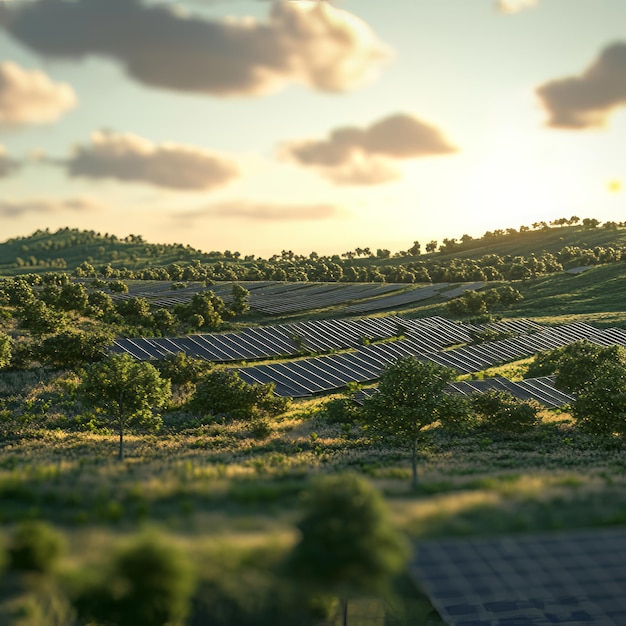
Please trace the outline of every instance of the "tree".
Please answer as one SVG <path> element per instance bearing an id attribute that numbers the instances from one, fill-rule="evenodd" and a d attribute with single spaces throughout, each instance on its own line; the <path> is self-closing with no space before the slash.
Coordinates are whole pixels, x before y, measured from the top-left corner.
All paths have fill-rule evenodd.
<path id="1" fill-rule="evenodd" d="M 135 361 L 132 357 L 126 354 L 113 354 L 103 361 L 93 365 L 87 369 L 78 388 L 79 394 L 85 405 L 94 408 L 107 424 L 116 431 L 119 437 L 119 461 L 124 459 L 124 444 L 123 439 L 126 432 L 135 429 L 159 430 L 161 419 L 153 413 L 153 409 L 163 406 L 170 396 L 170 382 L 161 378 L 158 371 L 149 363 Z"/>
<path id="2" fill-rule="evenodd" d="M 581 393 L 586 387 L 594 382 L 604 364 L 613 363 L 622 367 L 626 367 L 626 349 L 620 346 L 598 346 L 588 341 L 584 340 L 575 342 L 563 348 L 557 362 L 555 382 L 556 387 L 570 393 Z"/>
<path id="3" fill-rule="evenodd" d="M 250 294 L 248 290 L 238 284 L 233 284 L 232 291 L 233 300 L 230 307 L 231 312 L 235 315 L 241 315 L 250 309 L 248 302 Z"/>
<path id="4" fill-rule="evenodd" d="M 572 414 L 581 427 L 596 434 L 601 434 L 626 436 L 626 368 L 623 363 L 606 360 L 597 366 L 591 379 L 580 392 L 574 404 Z"/>
<path id="5" fill-rule="evenodd" d="M 79 283 L 70 283 L 63 286 L 60 291 L 56 306 L 61 309 L 67 311 L 74 310 L 80 312 L 84 311 L 88 304 L 88 297 L 85 289 L 83 285 Z"/>
<path id="6" fill-rule="evenodd" d="M 203 374 L 210 370 L 211 366 L 209 362 L 187 356 L 186 353 L 181 351 L 174 354 L 168 354 L 162 359 L 154 361 L 154 366 L 163 378 L 170 380 L 173 385 L 181 385 L 198 382 Z"/>
<path id="7" fill-rule="evenodd" d="M 62 329 L 66 326 L 67 320 L 64 314 L 60 313 L 49 307 L 41 300 L 34 299 L 24 304 L 18 311 L 18 316 L 20 320 L 20 327 L 29 330 L 33 333 L 42 335 L 49 334 Z"/>
<path id="8" fill-rule="evenodd" d="M 194 588 L 194 576 L 188 559 L 184 553 L 154 537 L 141 537 L 137 542 L 118 554 L 101 579 L 87 586 L 80 595 L 77 602 L 78 614 L 87 621 L 120 626 L 182 626 L 185 622 Z"/>
<path id="9" fill-rule="evenodd" d="M 177 321 L 175 316 L 168 310 L 164 308 L 158 308 L 153 314 L 153 323 L 155 327 L 161 331 L 166 333 L 171 331 L 175 328 Z"/>
<path id="10" fill-rule="evenodd" d="M 418 446 L 423 439 L 425 429 L 446 415 L 449 409 L 449 399 L 443 392 L 447 384 L 457 376 L 454 370 L 429 362 L 422 362 L 414 357 L 403 357 L 387 368 L 381 375 L 377 393 L 365 400 L 362 412 L 362 419 L 366 427 L 374 436 L 411 451 L 412 471 L 412 485 L 415 490 L 418 484 L 417 465 Z"/>
<path id="11" fill-rule="evenodd" d="M 314 593 L 337 594 L 343 601 L 343 624 L 347 624 L 347 601 L 350 597 L 384 591 L 391 576 L 400 571 L 405 564 L 408 554 L 408 546 L 391 524 L 382 499 L 369 483 L 355 474 L 326 477 L 316 482 L 307 499 L 305 512 L 298 526 L 301 535 L 289 558 L 288 567 L 290 574 Z"/>

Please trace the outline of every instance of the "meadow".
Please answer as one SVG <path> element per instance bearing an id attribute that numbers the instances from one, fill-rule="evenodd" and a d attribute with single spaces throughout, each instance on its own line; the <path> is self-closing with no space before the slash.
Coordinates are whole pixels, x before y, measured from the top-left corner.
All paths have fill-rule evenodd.
<path id="1" fill-rule="evenodd" d="M 57 573 L 62 587 L 71 591 L 82 577 L 102 569 L 111 553 L 145 533 L 159 534 L 184 551 L 194 563 L 200 580 L 188 623 L 199 626 L 214 618 L 215 606 L 222 612 L 219 624 L 277 624 L 282 600 L 275 595 L 285 586 L 283 562 L 298 539 L 297 525 L 312 484 L 318 477 L 352 472 L 366 478 L 383 496 L 393 524 L 419 550 L 420 541 L 439 537 L 485 535 L 620 525 L 626 524 L 626 462 L 621 438 L 595 435 L 579 428 L 568 407 L 540 412 L 540 423 L 525 432 L 503 432 L 484 425 L 450 430 L 437 423 L 427 429 L 419 453 L 419 489 L 411 489 L 411 466 L 406 451 L 386 441 L 373 442 L 368 431 L 358 422 L 338 421 L 327 405 L 344 394 L 328 394 L 292 402 L 284 413 L 251 420 L 226 419 L 189 410 L 187 402 L 193 394 L 194 384 L 174 385 L 173 394 L 163 411 L 160 431 L 126 434 L 126 459 L 116 460 L 117 438 L 77 396 L 83 365 L 63 370 L 37 361 L 36 350 L 46 336 L 23 329 L 18 307 L 2 303 L 1 329 L 14 339 L 28 365 L 0 370 L 0 525 L 6 538 L 24 521 L 43 520 L 63 532 L 67 545 Z M 524 297 L 495 314 L 506 319 L 526 317 L 548 324 L 585 321 L 600 327 L 626 324 L 626 266 L 620 261 L 597 265 L 577 276 L 553 271 L 514 281 L 491 281 L 489 287 L 512 285 Z M 55 236 L 70 242 L 56 247 L 71 252 L 66 264 L 76 267 L 85 262 L 85 246 L 95 246 L 90 262 L 131 263 L 140 268 L 146 260 L 185 264 L 195 252 L 170 246 L 159 254 L 141 240 L 116 241 L 95 236 L 66 231 L 57 236 L 41 232 L 32 240 L 3 243 L 7 274 L 26 270 L 10 266 L 16 249 L 54 249 Z M 434 626 L 443 624 L 413 580 L 405 574 L 395 577 L 388 593 L 355 600 L 349 606 L 350 626 L 367 626 L 376 615 L 387 626 L 417 623 Z M 473 255 L 554 253 L 565 245 L 623 246 L 624 230 L 584 230 L 574 227 L 521 233 L 504 241 L 475 243 L 454 253 L 459 260 Z M 0 623 L 8 614 L 19 616 L 11 624 L 22 626 L 68 626 L 69 620 L 46 621 L 32 612 L 54 601 L 26 585 L 5 586 L 0 594 Z M 274 318 L 251 310 L 226 324 L 231 327 L 345 316 L 332 306 Z M 445 302 L 435 298 L 394 311 L 412 319 L 436 315 L 454 318 Z M 504 376 L 514 381 L 523 378 L 531 358 L 472 374 L 474 378 Z M 110 323 L 83 311 L 65 310 L 65 322 L 89 333 Z M 115 333 L 154 334 L 147 311 L 142 322 L 116 322 Z M 354 265 L 407 264 L 407 258 L 354 259 Z M 211 253 L 201 258 L 205 263 L 239 262 Z M 451 255 L 442 251 L 431 255 L 449 263 Z M 119 246 L 135 251 L 120 258 Z M 341 624 L 339 615 L 322 623 Z M 27 271 L 44 271 L 33 264 Z"/>

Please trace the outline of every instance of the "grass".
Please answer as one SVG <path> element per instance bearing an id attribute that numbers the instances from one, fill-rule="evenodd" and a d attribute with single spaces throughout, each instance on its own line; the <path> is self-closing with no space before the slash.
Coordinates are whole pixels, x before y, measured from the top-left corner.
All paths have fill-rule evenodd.
<path id="1" fill-rule="evenodd" d="M 540 426 L 524 435 L 506 436 L 484 430 L 454 434 L 435 428 L 420 455 L 420 491 L 410 491 L 410 462 L 403 450 L 370 445 L 359 427 L 327 424 L 320 411 L 325 398 L 295 402 L 287 414 L 269 420 L 267 432 L 259 434 L 250 423 L 193 422 L 178 409 L 166 415 L 162 434 L 127 437 L 128 458 L 122 463 L 116 461 L 116 438 L 105 432 L 90 432 L 82 420 L 61 419 L 72 407 L 77 417 L 80 409 L 64 395 L 75 384 L 74 376 L 39 370 L 26 373 L 5 373 L 0 376 L 0 405 L 30 407 L 22 433 L 5 437 L 0 444 L 0 526 L 8 531 L 21 520 L 40 519 L 53 523 L 68 535 L 70 550 L 62 565 L 70 572 L 80 568 L 95 569 L 115 547 L 146 528 L 157 529 L 190 553 L 198 564 L 208 588 L 226 584 L 221 594 L 235 593 L 237 602 L 258 597 L 268 585 L 262 564 L 279 561 L 296 539 L 295 525 L 300 515 L 302 497 L 314 476 L 351 470 L 367 477 L 383 494 L 395 523 L 412 541 L 443 536 L 474 535 L 626 524 L 626 463 L 620 442 L 593 438 L 578 431 L 567 413 L 543 412 Z M 366 622 L 366 617 L 381 611 L 388 626 L 412 623 L 443 626 L 425 596 L 402 578 L 394 582 L 394 595 L 385 602 L 374 598 L 350 604 L 351 626 Z M 16 593 L 4 600 L 0 594 L 0 620 L 4 608 L 31 598 Z M 514 363 L 487 374 L 521 372 L 524 363 Z M 36 412 L 42 400 L 46 408 Z"/>

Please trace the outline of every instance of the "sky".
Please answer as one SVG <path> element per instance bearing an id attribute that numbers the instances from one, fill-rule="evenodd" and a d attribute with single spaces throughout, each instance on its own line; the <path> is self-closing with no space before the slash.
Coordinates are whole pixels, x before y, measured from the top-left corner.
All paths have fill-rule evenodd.
<path id="1" fill-rule="evenodd" d="M 226 249 L 265 257 L 289 248 L 297 253 L 337 254 L 360 247 L 402 250 L 428 241 L 572 216 L 626 221 L 626 2 L 622 0 L 278 0 L 3 0 L 0 11 L 0 239 L 67 226 L 123 235 L 140 234 L 152 242 L 182 242 L 206 251 Z"/>

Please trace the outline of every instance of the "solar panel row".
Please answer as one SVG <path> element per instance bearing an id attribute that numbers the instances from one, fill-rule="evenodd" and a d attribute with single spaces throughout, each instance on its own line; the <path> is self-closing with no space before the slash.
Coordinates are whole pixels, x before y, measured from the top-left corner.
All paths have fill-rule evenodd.
<path id="1" fill-rule="evenodd" d="M 318 285 L 305 283 L 306 288 L 295 293 L 284 294 L 279 300 L 265 290 L 250 297 L 250 306 L 263 313 L 274 314 L 290 313 L 331 306 L 348 302 L 372 297 L 391 292 L 396 292 L 403 289 L 406 285 L 369 283 L 361 284 L 346 284 L 334 283 Z"/>
<path id="2" fill-rule="evenodd" d="M 396 336 L 401 328 L 412 328 L 416 323 L 394 316 L 379 318 L 369 318 L 350 320 L 316 320 L 264 327 L 248 328 L 238 332 L 196 335 L 180 338 L 141 338 L 116 340 L 113 347 L 113 352 L 125 352 L 140 360 L 160 359 L 171 353 L 184 352 L 190 356 L 216 362 L 223 362 L 271 358 L 283 355 L 294 355 L 302 352 L 303 348 L 309 351 L 320 352 L 357 346 L 368 340 L 388 339 Z"/>
<path id="3" fill-rule="evenodd" d="M 547 376 L 523 380 L 519 382 L 513 382 L 505 378 L 497 377 L 480 380 L 461 381 L 449 384 L 445 391 L 452 394 L 468 396 L 474 393 L 483 393 L 489 390 L 505 391 L 522 400 L 534 400 L 550 408 L 554 408 L 572 403 L 576 398 L 561 391 L 554 386 L 554 377 Z M 377 388 L 369 388 L 355 393 L 355 401 L 361 404 L 364 400 L 377 392 Z"/>
<path id="4" fill-rule="evenodd" d="M 438 291 L 449 284 L 447 283 L 439 283 L 424 287 L 420 287 L 407 290 L 400 293 L 353 305 L 346 307 L 345 311 L 349 313 L 362 313 L 388 309 L 418 302 L 429 299 L 440 292 Z"/>
<path id="5" fill-rule="evenodd" d="M 447 392 L 467 396 L 477 392 L 481 393 L 491 389 L 508 392 L 522 400 L 535 400 L 550 408 L 556 408 L 573 402 L 575 398 L 569 394 L 565 393 L 554 387 L 554 377 L 541 377 L 514 382 L 499 377 L 481 380 L 456 382 L 449 385 Z"/>
<path id="6" fill-rule="evenodd" d="M 481 281 L 465 284 L 451 290 L 440 293 L 441 297 L 448 300 L 461 295 L 467 291 L 471 291 L 479 289 L 485 286 L 485 283 Z"/>

